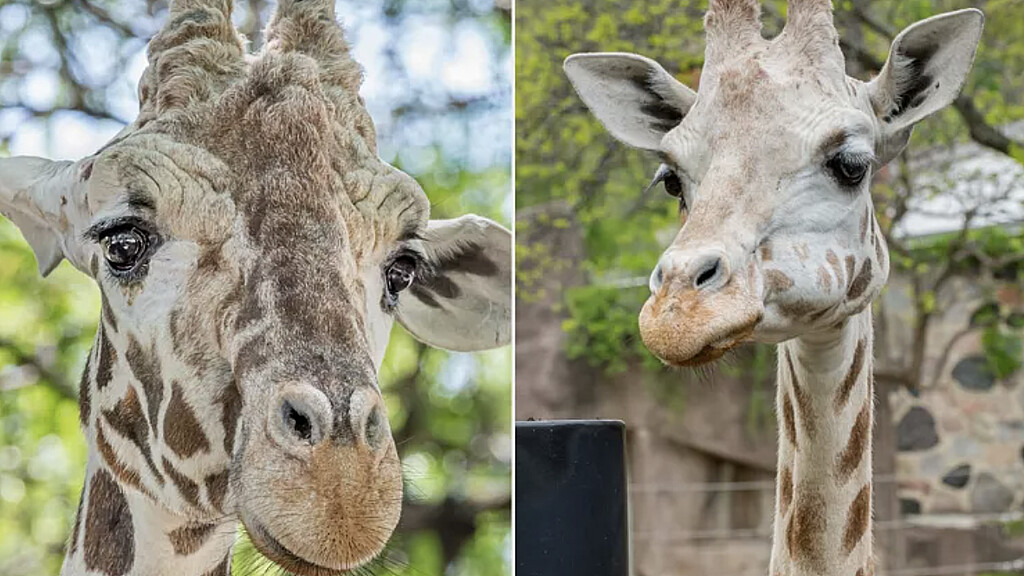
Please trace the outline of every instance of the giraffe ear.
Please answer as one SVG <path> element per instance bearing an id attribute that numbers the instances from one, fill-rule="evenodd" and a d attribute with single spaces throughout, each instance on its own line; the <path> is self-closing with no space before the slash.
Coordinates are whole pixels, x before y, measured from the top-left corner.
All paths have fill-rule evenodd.
<path id="1" fill-rule="evenodd" d="M 882 129 L 879 157 L 884 161 L 890 160 L 900 152 L 907 143 L 914 124 L 950 104 L 958 97 L 968 77 L 983 30 L 984 16 L 981 11 L 973 8 L 939 15 L 915 23 L 899 34 L 893 42 L 887 61 L 879 75 L 867 85 L 868 94 Z"/>
<path id="2" fill-rule="evenodd" d="M 615 138 L 626 144 L 640 149 L 657 151 L 665 134 L 680 124 L 695 101 L 696 93 L 675 79 L 656 62 L 640 55 L 624 53 L 582 53 L 569 56 L 564 63 L 564 69 L 571 83 L 585 104 Z"/>
<path id="3" fill-rule="evenodd" d="M 57 162 L 35 157 L 0 158 L 0 213 L 12 221 L 18 228 L 35 253 L 40 275 L 47 276 L 64 258 L 62 243 L 67 220 L 62 217 L 62 211 L 68 202 L 72 162 Z"/>
<path id="4" fill-rule="evenodd" d="M 511 336 L 512 262 L 511 258 L 512 238 L 510 231 L 493 221 L 473 215 L 468 215 L 452 220 L 431 220 L 419 246 L 427 261 L 406 294 L 401 294 L 396 314 L 398 321 L 416 338 L 432 346 L 458 351 L 474 351 L 494 348 L 509 344 Z"/>

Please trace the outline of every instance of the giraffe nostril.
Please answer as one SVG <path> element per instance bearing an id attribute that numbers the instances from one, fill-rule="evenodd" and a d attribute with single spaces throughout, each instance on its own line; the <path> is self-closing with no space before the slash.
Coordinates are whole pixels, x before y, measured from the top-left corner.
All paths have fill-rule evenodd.
<path id="1" fill-rule="evenodd" d="M 331 435 L 332 428 L 332 408 L 324 394 L 310 386 L 298 384 L 288 384 L 274 401 L 272 409 L 268 411 L 268 431 L 273 439 L 282 449 L 297 455 L 306 455 L 310 448 L 318 445 Z"/>
<path id="2" fill-rule="evenodd" d="M 290 403 L 285 401 L 282 406 L 282 416 L 287 430 L 296 438 L 305 442 L 310 442 L 312 438 L 312 430 L 313 426 L 309 418 L 304 414 L 298 410 Z"/>
<path id="3" fill-rule="evenodd" d="M 695 288 L 699 290 L 706 286 L 710 283 L 718 276 L 721 269 L 721 260 L 718 258 L 714 258 L 713 260 L 707 263 L 703 269 L 698 275 L 695 281 Z"/>

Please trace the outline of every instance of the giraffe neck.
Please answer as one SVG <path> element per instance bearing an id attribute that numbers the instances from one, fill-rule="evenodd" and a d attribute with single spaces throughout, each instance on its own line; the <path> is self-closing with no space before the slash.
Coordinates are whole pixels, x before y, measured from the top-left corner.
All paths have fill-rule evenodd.
<path id="1" fill-rule="evenodd" d="M 873 412 L 872 341 L 871 311 L 869 307 L 829 333 L 799 338 L 779 345 L 777 410 L 782 417 L 778 453 L 778 473 L 771 567 L 771 576 L 870 576 L 874 570 L 871 529 L 871 433 Z"/>
<path id="2" fill-rule="evenodd" d="M 228 469 L 240 403 L 234 388 L 213 377 L 201 378 L 175 365 L 175 356 L 159 346 L 170 346 L 164 338 L 150 346 L 143 345 L 104 314 L 80 384 L 80 416 L 88 447 L 86 477 L 61 576 L 100 574 L 107 576 L 223 576 L 230 573 L 230 555 L 238 522 L 231 512 Z"/>
<path id="3" fill-rule="evenodd" d="M 231 548 L 235 539 L 236 522 L 227 516 L 218 522 L 200 523 L 172 513 L 139 491 L 126 489 L 119 484 L 114 473 L 92 453 L 89 458 L 88 470 L 68 550 L 60 576 L 82 576 L 99 573 L 109 576 L 171 576 L 230 576 Z"/>

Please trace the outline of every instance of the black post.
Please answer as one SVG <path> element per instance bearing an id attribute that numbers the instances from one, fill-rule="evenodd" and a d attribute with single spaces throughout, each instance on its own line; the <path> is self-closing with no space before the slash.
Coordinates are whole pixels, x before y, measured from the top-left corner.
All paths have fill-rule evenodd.
<path id="1" fill-rule="evenodd" d="M 627 480 L 625 460 L 624 424 L 619 421 L 533 421 L 516 423 L 515 439 L 516 445 L 516 576 L 629 576 L 629 554 Z"/>

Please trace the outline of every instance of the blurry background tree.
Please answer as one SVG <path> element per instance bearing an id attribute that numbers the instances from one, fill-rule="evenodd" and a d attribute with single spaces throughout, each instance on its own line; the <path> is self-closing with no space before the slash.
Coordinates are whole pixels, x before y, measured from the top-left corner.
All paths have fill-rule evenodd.
<path id="1" fill-rule="evenodd" d="M 432 201 L 434 218 L 476 212 L 510 225 L 512 209 L 510 174 L 511 106 L 510 7 L 494 0 L 343 0 L 337 6 L 357 58 L 367 71 L 362 94 L 377 125 L 381 156 L 418 179 Z M 403 521 L 384 566 L 389 573 L 424 575 L 497 575 L 510 573 L 510 413 L 511 353 L 508 349 L 480 354 L 452 354 L 423 347 L 397 327 L 380 377 L 391 422 L 408 477 Z M 0 575 L 57 575 L 83 480 L 86 450 L 77 419 L 77 381 L 96 328 L 100 302 L 94 284 L 65 263 L 47 280 L 38 279 L 31 253 L 15 228 L 0 218 Z M 167 0 L 0 0 L 0 154 L 27 154 L 74 160 L 94 152 L 137 114 L 136 84 L 145 66 L 145 44 L 165 18 Z M 235 0 L 234 21 L 257 49 L 262 43 L 261 31 L 273 8 L 270 0 Z"/>
<path id="2" fill-rule="evenodd" d="M 708 0 L 518 0 L 516 7 L 517 418 L 602 416 L 626 419 L 629 430 L 634 511 L 634 554 L 638 574 L 759 574 L 766 568 L 774 467 L 774 347 L 747 345 L 708 372 L 665 370 L 645 349 L 638 334 L 637 315 L 649 294 L 647 277 L 678 230 L 677 204 L 658 187 L 642 195 L 660 160 L 616 142 L 587 110 L 562 72 L 563 58 L 575 52 L 635 52 L 657 60 L 678 79 L 696 90 L 704 58 L 703 18 Z M 975 534 L 945 542 L 931 533 L 916 547 L 895 541 L 909 535 L 906 518 L 913 513 L 1021 511 L 1024 488 L 1024 344 L 1024 3 L 1017 0 L 832 0 L 849 74 L 866 81 L 881 69 L 895 34 L 916 20 L 972 5 L 987 13 L 986 31 L 968 84 L 954 105 L 919 125 L 906 152 L 877 174 L 872 189 L 878 219 L 888 239 L 893 265 L 889 288 L 876 304 L 876 520 L 895 523 L 875 538 L 887 561 L 881 574 L 898 574 L 914 561 L 933 568 L 938 563 L 908 557 L 924 549 L 982 563 L 1000 555 L 963 547 Z M 765 37 L 776 36 L 785 22 L 786 0 L 761 0 Z M 980 534 L 985 522 L 971 516 L 960 519 Z M 948 465 L 965 464 L 959 476 L 945 476 Z M 974 574 L 969 569 L 934 573 Z M 999 504 L 981 493 L 999 494 Z"/>

